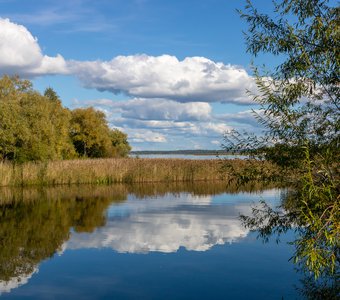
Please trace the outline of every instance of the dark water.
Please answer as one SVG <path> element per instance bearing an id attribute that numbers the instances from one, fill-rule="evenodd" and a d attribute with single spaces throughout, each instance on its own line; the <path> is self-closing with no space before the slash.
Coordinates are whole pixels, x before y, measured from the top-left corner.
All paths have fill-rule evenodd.
<path id="1" fill-rule="evenodd" d="M 7 299 L 300 299 L 294 286 L 299 284 L 299 276 L 294 271 L 294 267 L 288 260 L 292 255 L 293 248 L 284 242 L 292 238 L 289 233 L 278 245 L 275 241 L 264 244 L 256 238 L 256 234 L 245 229 L 238 218 L 239 214 L 250 214 L 252 203 L 263 199 L 275 206 L 280 202 L 280 189 L 270 188 L 261 191 L 257 186 L 233 187 L 226 188 L 224 184 L 215 185 L 202 183 L 195 185 L 160 185 L 96 187 L 88 186 L 69 188 L 10 190 L 1 189 L 0 224 L 0 298 Z"/>

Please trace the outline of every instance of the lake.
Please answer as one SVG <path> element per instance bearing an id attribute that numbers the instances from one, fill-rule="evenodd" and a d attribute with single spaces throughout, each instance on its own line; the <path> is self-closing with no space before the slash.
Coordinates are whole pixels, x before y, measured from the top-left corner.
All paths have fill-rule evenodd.
<path id="1" fill-rule="evenodd" d="M 242 155 L 200 155 L 180 154 L 131 154 L 130 157 L 149 158 L 154 158 L 175 159 L 190 159 L 194 160 L 221 159 L 244 159 L 249 157 Z"/>
<path id="2" fill-rule="evenodd" d="M 252 185 L 241 187 L 227 187 L 223 184 L 201 183 L 187 185 L 183 184 L 169 185 L 156 184 L 144 185 L 83 186 L 40 189 L 0 189 L 0 299 L 295 299 L 300 298 L 294 286 L 299 284 L 299 276 L 294 270 L 293 264 L 288 261 L 294 249 L 285 242 L 293 238 L 292 233 L 286 234 L 278 245 L 274 240 L 265 244 L 257 238 L 257 234 L 243 227 L 239 219 L 239 214 L 250 214 L 252 205 L 262 199 L 274 206 L 279 205 L 281 190 L 273 187 L 264 188 Z"/>

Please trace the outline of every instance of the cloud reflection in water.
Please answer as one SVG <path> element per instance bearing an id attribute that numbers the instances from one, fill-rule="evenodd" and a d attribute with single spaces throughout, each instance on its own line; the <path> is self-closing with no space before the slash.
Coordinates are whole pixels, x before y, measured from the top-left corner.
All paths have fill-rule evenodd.
<path id="1" fill-rule="evenodd" d="M 257 194 L 244 193 L 242 198 L 238 195 L 225 194 L 225 202 L 216 205 L 212 196 L 198 196 L 190 194 L 182 193 L 178 195 L 168 194 L 163 197 L 142 200 L 131 198 L 125 204 L 110 206 L 107 223 L 104 227 L 99 228 L 92 233 L 73 233 L 66 246 L 67 249 L 93 248 L 111 248 L 120 253 L 147 253 L 153 251 L 168 253 L 176 252 L 181 247 L 193 251 L 205 251 L 216 245 L 234 242 L 247 236 L 248 230 L 243 227 L 239 218 L 239 214 L 251 214 L 251 204 L 261 197 Z M 262 194 L 261 198 L 273 199 L 273 196 L 278 195 L 278 190 L 270 190 Z"/>

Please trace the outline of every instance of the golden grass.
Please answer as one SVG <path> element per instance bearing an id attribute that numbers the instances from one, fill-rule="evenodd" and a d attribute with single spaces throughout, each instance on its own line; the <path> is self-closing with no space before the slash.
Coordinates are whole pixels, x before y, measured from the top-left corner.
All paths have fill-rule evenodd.
<path id="1" fill-rule="evenodd" d="M 236 169 L 240 172 L 247 169 L 248 162 L 240 160 L 205 160 L 171 159 L 123 158 L 116 158 L 114 159 L 95 159 L 71 160 L 40 162 L 30 162 L 19 165 L 6 162 L 0 163 L 0 186 L 15 186 L 56 185 L 93 184 L 128 183 L 171 182 L 217 181 L 227 181 L 232 180 Z M 227 164 L 233 167 L 233 173 L 222 167 Z M 266 167 L 270 170 L 270 165 Z"/>

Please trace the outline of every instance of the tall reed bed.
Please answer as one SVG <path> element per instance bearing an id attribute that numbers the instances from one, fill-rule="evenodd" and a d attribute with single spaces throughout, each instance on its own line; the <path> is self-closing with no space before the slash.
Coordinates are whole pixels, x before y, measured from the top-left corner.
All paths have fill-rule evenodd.
<path id="1" fill-rule="evenodd" d="M 123 158 L 118 158 L 114 159 L 88 159 L 56 161 L 36 162 L 30 162 L 22 164 L 15 164 L 8 162 L 4 162 L 0 163 L 0 186 L 62 185 L 85 184 L 135 183 L 166 182 L 222 181 L 230 181 L 241 177 L 248 180 L 262 180 L 267 181 L 273 179 L 282 177 L 283 173 L 271 163 L 264 161 L 252 161 L 236 159 L 232 160 L 205 160 L 171 159 Z"/>
<path id="2" fill-rule="evenodd" d="M 228 174 L 221 172 L 221 161 L 217 160 L 196 160 L 174 159 L 151 159 L 129 158 L 121 159 L 95 159 L 54 161 L 42 162 L 30 162 L 22 164 L 14 164 L 7 162 L 0 163 L 0 186 L 19 186 L 42 185 L 100 184 L 121 183 L 165 182 L 184 182 L 201 181 L 222 180 L 227 178 Z"/>

